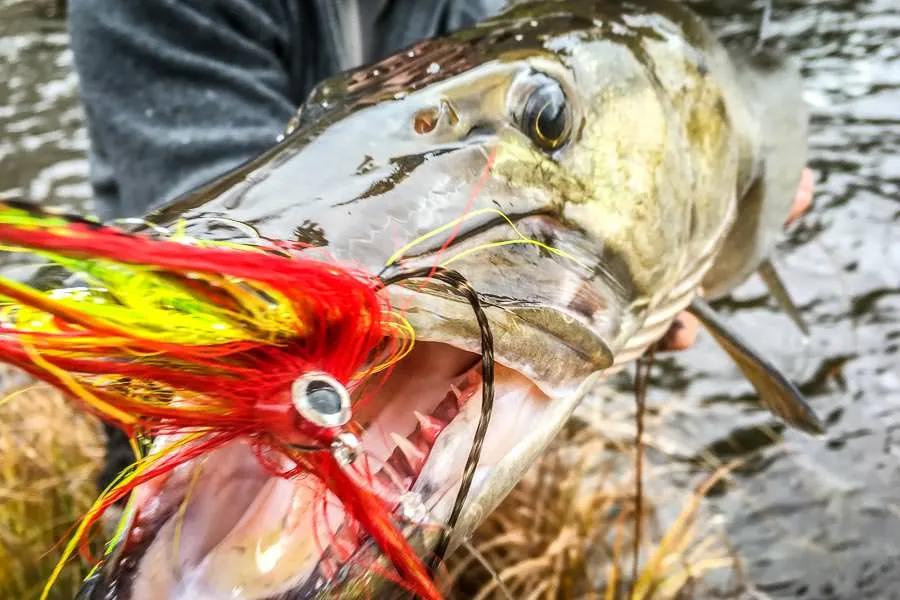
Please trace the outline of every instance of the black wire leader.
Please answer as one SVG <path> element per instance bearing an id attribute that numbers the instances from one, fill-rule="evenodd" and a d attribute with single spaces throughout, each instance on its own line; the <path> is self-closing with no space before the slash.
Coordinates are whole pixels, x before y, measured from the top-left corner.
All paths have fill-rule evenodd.
<path id="1" fill-rule="evenodd" d="M 494 394 L 494 354 L 493 337 L 489 322 L 477 292 L 460 272 L 440 267 L 423 267 L 410 270 L 401 270 L 388 277 L 380 277 L 384 287 L 411 279 L 434 279 L 446 284 L 470 303 L 480 329 L 481 343 L 482 395 L 481 413 L 471 448 L 464 468 L 460 488 L 458 492 L 446 526 L 442 530 L 429 564 L 432 575 L 443 560 L 449 546 L 451 534 L 460 516 L 473 480 L 492 413 Z"/>

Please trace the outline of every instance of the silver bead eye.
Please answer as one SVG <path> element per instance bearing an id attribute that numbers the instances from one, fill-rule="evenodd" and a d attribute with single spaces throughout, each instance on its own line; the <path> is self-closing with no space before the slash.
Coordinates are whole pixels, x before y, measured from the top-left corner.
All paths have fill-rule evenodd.
<path id="1" fill-rule="evenodd" d="M 292 385 L 291 391 L 293 404 L 301 416 L 316 425 L 323 427 L 338 427 L 347 423 L 351 416 L 350 397 L 345 387 L 331 376 L 321 372 L 310 372 L 295 380 Z"/>

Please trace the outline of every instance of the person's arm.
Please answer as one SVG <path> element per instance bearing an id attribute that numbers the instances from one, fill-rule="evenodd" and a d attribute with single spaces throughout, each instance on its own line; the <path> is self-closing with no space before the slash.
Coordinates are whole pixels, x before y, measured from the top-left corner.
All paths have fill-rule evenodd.
<path id="1" fill-rule="evenodd" d="M 286 0 L 73 0 L 70 4 L 69 27 L 92 146 L 92 176 L 101 217 L 136 216 L 242 163 L 273 144 L 311 83 L 309 75 L 297 72 L 301 65 L 297 40 L 302 24 L 301 3 Z"/>

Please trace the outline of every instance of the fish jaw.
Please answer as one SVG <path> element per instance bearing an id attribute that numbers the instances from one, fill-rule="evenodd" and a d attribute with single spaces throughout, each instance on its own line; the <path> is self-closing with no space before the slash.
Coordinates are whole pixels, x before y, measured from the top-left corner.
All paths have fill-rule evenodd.
<path id="1" fill-rule="evenodd" d="M 346 514 L 339 500 L 313 475 L 285 478 L 271 473 L 259 462 L 251 440 L 241 439 L 183 465 L 164 477 L 138 488 L 124 538 L 83 598 L 149 599 L 154 598 L 268 598 L 290 593 L 293 598 L 314 598 L 325 591 L 340 591 L 374 578 L 389 567 L 368 534 Z M 347 468 L 350 475 L 376 493 L 420 556 L 427 558 L 448 520 L 481 413 L 480 359 L 475 355 L 444 343 L 420 342 L 379 392 L 364 403 L 357 418 L 368 423 L 360 440 L 363 453 Z M 558 431 L 596 376 L 589 377 L 579 386 L 548 395 L 516 370 L 497 364 L 493 413 L 467 502 L 454 531 L 454 543 L 469 533 L 502 499 Z"/>
<path id="2" fill-rule="evenodd" d="M 394 267 L 399 274 L 443 263 L 463 274 L 478 292 L 493 334 L 496 362 L 493 406 L 482 452 L 464 507 L 453 529 L 453 544 L 470 533 L 507 494 L 559 430 L 599 373 L 613 364 L 613 351 L 607 340 L 620 328 L 628 305 L 627 271 L 602 268 L 592 242 L 547 215 L 535 214 L 514 219 L 494 218 L 463 225 Z M 166 479 L 138 489 L 127 534 L 99 576 L 94 599 L 114 589 L 118 600 L 162 597 L 263 599 L 288 593 L 297 598 L 314 597 L 324 590 L 343 590 L 392 567 L 368 533 L 345 512 L 340 501 L 313 472 L 289 479 L 270 472 L 260 462 L 254 439 L 241 439 L 176 469 Z M 352 416 L 361 428 L 361 455 L 347 469 L 380 499 L 420 558 L 427 561 L 449 521 L 482 412 L 481 337 L 472 308 L 454 289 L 432 278 L 406 280 L 384 288 L 392 307 L 413 325 L 417 338 L 411 354 L 396 365 L 375 395 L 356 398 Z M 503 244 L 512 239 L 554 236 L 557 254 L 532 243 Z"/>

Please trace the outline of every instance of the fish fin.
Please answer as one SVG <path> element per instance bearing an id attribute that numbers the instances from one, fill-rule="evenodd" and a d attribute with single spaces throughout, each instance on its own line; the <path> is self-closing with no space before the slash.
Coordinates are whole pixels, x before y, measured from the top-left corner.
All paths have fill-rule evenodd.
<path id="1" fill-rule="evenodd" d="M 778 271 L 770 259 L 766 259 L 759 266 L 758 273 L 768 289 L 770 293 L 780 307 L 794 323 L 797 327 L 805 336 L 809 337 L 810 330 L 802 315 L 790 295 Z"/>
<path id="2" fill-rule="evenodd" d="M 784 376 L 776 367 L 753 350 L 739 335 L 732 331 L 704 300 L 695 297 L 688 309 L 704 326 L 713 336 L 717 342 L 729 355 L 758 393 L 763 405 L 790 425 L 809 433 L 820 434 L 824 432 L 824 425 L 805 400 L 797 387 Z"/>
<path id="3" fill-rule="evenodd" d="M 803 82 L 798 66 L 795 61 L 775 50 L 764 47 L 756 51 L 734 48 L 729 50 L 738 86 L 746 102 L 754 138 L 752 167 L 748 167 L 750 180 L 745 188 L 739 190 L 738 210 L 735 222 L 713 266 L 704 278 L 703 285 L 708 299 L 720 298 L 748 278 L 773 252 L 783 233 L 784 224 L 790 212 L 807 158 L 808 111 L 803 99 Z"/>

